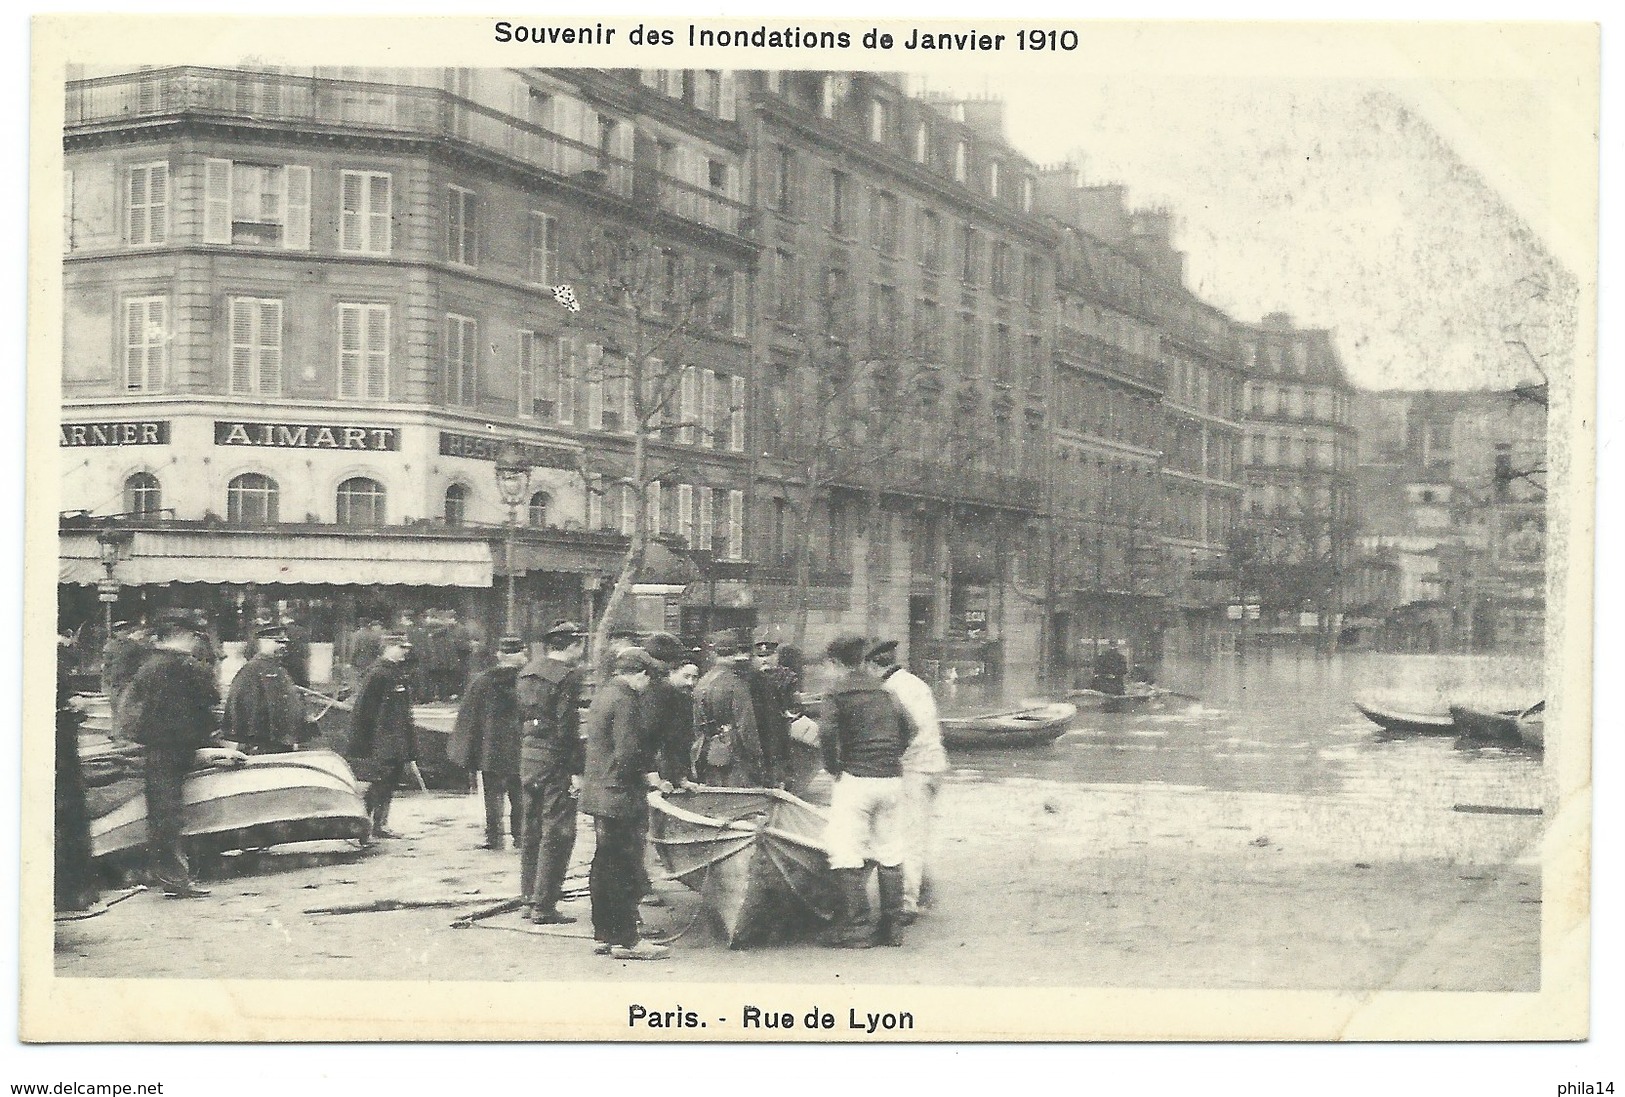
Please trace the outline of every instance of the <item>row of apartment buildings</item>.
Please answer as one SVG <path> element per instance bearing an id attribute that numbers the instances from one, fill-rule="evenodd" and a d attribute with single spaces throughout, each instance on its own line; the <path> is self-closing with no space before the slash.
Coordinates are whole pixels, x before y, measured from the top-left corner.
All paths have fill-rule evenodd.
<path id="1" fill-rule="evenodd" d="M 1087 665 L 1101 640 L 1130 638 L 1144 658 L 1170 643 L 1210 642 L 1271 593 L 1295 612 L 1338 613 L 1336 587 L 1262 588 L 1290 564 L 1346 560 L 1354 457 L 1349 385 L 1328 331 L 1300 329 L 1281 313 L 1243 324 L 1188 290 L 1169 211 L 1129 209 L 1121 187 L 1085 185 L 1072 165 L 1037 166 L 1007 143 L 1001 102 L 910 96 L 903 79 L 875 72 L 180 68 L 75 72 L 66 86 L 60 606 L 66 626 L 96 616 L 98 581 L 126 617 L 177 602 L 209 609 L 228 635 L 271 603 L 301 612 L 320 640 L 339 644 L 358 618 L 444 605 L 497 629 L 509 577 L 519 588 L 519 628 L 597 612 L 637 520 L 657 539 L 632 612 L 638 626 L 776 625 L 815 644 L 840 628 L 904 638 L 916 664 L 1021 682 Z M 523 498 L 503 500 L 492 471 L 512 444 L 530 468 Z M 650 469 L 642 508 L 622 475 L 633 459 Z M 554 290 L 563 283 L 582 291 L 572 311 Z"/>

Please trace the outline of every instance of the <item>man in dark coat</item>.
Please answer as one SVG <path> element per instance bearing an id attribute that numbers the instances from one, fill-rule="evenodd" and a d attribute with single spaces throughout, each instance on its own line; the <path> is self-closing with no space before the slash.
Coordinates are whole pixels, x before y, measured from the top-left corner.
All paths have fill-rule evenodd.
<path id="1" fill-rule="evenodd" d="M 653 674 L 663 673 L 663 667 L 638 646 L 619 652 L 611 664 L 612 677 L 597 690 L 586 718 L 586 760 L 581 809 L 594 817 L 596 845 L 589 877 L 594 933 L 599 952 L 621 959 L 649 960 L 667 957 L 669 948 L 639 939 L 638 926 L 642 849 L 638 839 L 638 824 L 646 809 L 646 795 L 653 787 L 671 791 L 655 771 L 639 701 Z"/>
<path id="2" fill-rule="evenodd" d="M 699 675 L 696 657 L 684 647 L 676 637 L 668 633 L 657 633 L 649 637 L 644 646 L 649 655 L 662 664 L 662 672 L 655 674 L 648 689 L 641 695 L 652 751 L 662 778 L 675 786 L 693 781 L 693 692 Z"/>
<path id="3" fill-rule="evenodd" d="M 153 651 L 150 631 L 141 625 L 121 621 L 114 624 L 112 636 L 103 648 L 102 688 L 109 700 L 114 733 L 120 735 L 127 734 L 123 713 L 123 695 L 144 661 Z"/>
<path id="4" fill-rule="evenodd" d="M 524 643 L 519 636 L 503 636 L 498 645 L 498 664 L 476 676 L 461 704 L 448 746 L 448 759 L 466 772 L 481 774 L 485 811 L 485 840 L 481 848 L 498 851 L 504 848 L 503 816 L 506 803 L 510 831 L 517 845 L 521 836 L 523 794 L 520 779 L 521 716 L 517 688 L 519 669 L 528 661 Z"/>
<path id="5" fill-rule="evenodd" d="M 383 652 L 361 684 L 353 709 L 351 737 L 345 753 L 359 774 L 370 781 L 365 800 L 372 821 L 371 838 L 393 839 L 401 836 L 387 827 L 392 798 L 409 766 L 418 759 L 412 695 L 406 665 L 412 646 L 403 633 L 386 634 Z"/>
<path id="6" fill-rule="evenodd" d="M 354 675 L 354 684 L 357 688 L 368 671 L 381 654 L 384 629 L 378 620 L 367 620 L 351 636 L 350 662 Z"/>
<path id="7" fill-rule="evenodd" d="M 311 734 L 304 702 L 282 661 L 287 647 L 287 637 L 281 627 L 267 625 L 258 630 L 256 636 L 258 651 L 237 673 L 228 691 L 222 724 L 222 736 L 239 744 L 244 753 L 251 755 L 290 752 Z"/>
<path id="8" fill-rule="evenodd" d="M 860 670 L 868 644 L 861 636 L 841 636 L 828 645 L 826 656 L 838 678 L 826 693 L 821 712 L 820 739 L 826 769 L 835 779 L 825 837 L 830 863 L 840 890 L 842 913 L 827 943 L 846 948 L 867 948 L 877 940 L 889 945 L 902 945 L 904 896 L 903 847 L 899 812 L 902 792 L 901 759 L 914 734 L 912 720 L 879 679 Z M 872 924 L 868 896 L 869 864 L 878 864 L 878 886 L 881 909 L 878 929 Z"/>
<path id="9" fill-rule="evenodd" d="M 1112 641 L 1110 645 L 1099 653 L 1095 660 L 1092 688 L 1102 693 L 1113 695 L 1122 695 L 1125 691 L 1125 683 L 1129 668 L 1121 641 Z"/>
<path id="10" fill-rule="evenodd" d="M 759 735 L 768 771 L 781 781 L 788 775 L 790 767 L 790 713 L 796 689 L 795 676 L 779 665 L 779 642 L 766 630 L 757 635 L 753 648 L 753 666 L 749 679 Z"/>
<path id="11" fill-rule="evenodd" d="M 86 909 L 97 900 L 96 875 L 92 859 L 86 789 L 78 747 L 78 728 L 85 718 L 72 704 L 68 669 L 61 659 L 60 639 L 56 697 L 54 852 L 54 909 L 59 912 Z"/>
<path id="12" fill-rule="evenodd" d="M 576 667 L 585 649 L 586 630 L 573 621 L 556 622 L 542 638 L 543 652 L 520 671 L 517 686 L 523 732 L 520 747 L 520 779 L 525 794 L 521 835 L 521 893 L 524 900 L 523 916 L 537 924 L 565 924 L 576 920 L 556 910 L 576 836 L 577 797 L 585 760 L 579 731 L 581 676 Z"/>
<path id="13" fill-rule="evenodd" d="M 749 685 L 749 653 L 742 651 L 734 634 L 726 631 L 712 634 L 708 641 L 718 660 L 698 682 L 694 694 L 695 769 L 702 784 L 730 787 L 755 787 L 773 784 L 776 778 L 765 755 L 758 729 L 755 704 Z"/>
<path id="14" fill-rule="evenodd" d="M 214 708 L 218 695 L 212 673 L 196 656 L 205 640 L 195 619 L 190 614 L 165 618 L 157 630 L 155 652 L 146 659 L 125 692 L 125 713 L 132 736 L 143 745 L 148 838 L 152 883 L 170 898 L 193 898 L 210 894 L 193 881 L 182 845 L 184 780 L 200 753 L 212 745 L 215 726 Z M 231 752 L 220 756 L 202 755 L 202 761 L 240 760 L 242 755 Z"/>
<path id="15" fill-rule="evenodd" d="M 285 639 L 282 662 L 290 678 L 297 686 L 308 689 L 310 684 L 309 659 L 310 633 L 303 623 L 291 616 L 285 616 L 280 620 Z"/>

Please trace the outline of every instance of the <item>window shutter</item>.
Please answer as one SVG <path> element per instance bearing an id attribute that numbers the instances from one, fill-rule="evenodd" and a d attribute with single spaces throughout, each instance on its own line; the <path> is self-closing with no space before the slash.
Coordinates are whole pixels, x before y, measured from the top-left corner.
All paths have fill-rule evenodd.
<path id="1" fill-rule="evenodd" d="M 636 527 L 636 493 L 631 485 L 623 484 L 619 486 L 621 498 L 621 532 L 625 535 L 630 536 L 634 534 Z"/>
<path id="2" fill-rule="evenodd" d="M 143 300 L 126 301 L 125 367 L 124 387 L 126 391 L 140 391 L 145 388 L 146 362 L 146 346 L 147 302 Z"/>
<path id="3" fill-rule="evenodd" d="M 366 306 L 367 397 L 376 400 L 386 399 L 388 390 L 389 306 L 379 304 Z"/>
<path id="4" fill-rule="evenodd" d="M 697 531 L 698 548 L 709 551 L 713 545 L 713 489 L 703 485 L 699 489 L 699 511 Z"/>
<path id="5" fill-rule="evenodd" d="M 702 431 L 701 444 L 714 449 L 717 445 L 716 430 L 716 380 L 714 371 L 707 369 L 701 374 L 701 423 Z"/>
<path id="6" fill-rule="evenodd" d="M 148 170 L 145 166 L 130 169 L 127 179 L 127 192 L 126 207 L 128 215 L 128 242 L 132 245 L 138 245 L 147 242 L 149 209 L 147 200 L 148 186 Z"/>
<path id="7" fill-rule="evenodd" d="M 308 250 L 310 246 L 311 218 L 310 212 L 311 192 L 311 167 L 300 165 L 287 165 L 284 170 L 284 248 L 291 250 Z"/>
<path id="8" fill-rule="evenodd" d="M 672 419 L 670 403 L 660 399 L 669 394 L 667 384 L 669 379 L 665 376 L 663 359 L 651 357 L 646 360 L 642 386 L 645 401 L 649 404 L 658 406 L 647 407 L 643 410 L 650 415 L 650 425 L 660 429 Z"/>
<path id="9" fill-rule="evenodd" d="M 557 360 L 558 376 L 557 421 L 563 425 L 573 425 L 576 400 L 576 387 L 577 361 L 574 341 L 568 338 L 560 337 L 557 342 L 558 354 Z"/>
<path id="10" fill-rule="evenodd" d="M 262 395 L 281 395 L 282 335 L 282 304 L 280 300 L 269 299 L 258 301 L 258 392 Z"/>
<path id="11" fill-rule="evenodd" d="M 687 445 L 693 444 L 695 435 L 695 420 L 698 413 L 696 368 L 690 365 L 682 367 L 679 397 L 679 420 L 681 424 L 679 431 L 679 443 Z"/>
<path id="12" fill-rule="evenodd" d="M 535 336 L 533 332 L 521 330 L 518 335 L 517 413 L 520 417 L 529 418 L 535 415 L 536 387 Z"/>
<path id="13" fill-rule="evenodd" d="M 693 525 L 693 486 L 689 484 L 679 484 L 677 488 L 677 534 L 685 538 L 690 545 L 696 545 Z"/>
<path id="14" fill-rule="evenodd" d="M 341 176 L 341 251 L 359 251 L 362 247 L 365 229 L 363 204 L 364 198 L 364 179 L 359 173 L 343 172 Z"/>
<path id="15" fill-rule="evenodd" d="M 652 535 L 659 535 L 661 531 L 662 505 L 663 484 L 657 481 L 648 485 L 646 489 L 646 497 L 648 532 Z"/>
<path id="16" fill-rule="evenodd" d="M 735 73 L 730 70 L 723 70 L 720 76 L 720 101 L 718 105 L 719 116 L 724 120 L 733 121 L 736 117 L 736 108 L 735 104 L 737 79 Z"/>
<path id="17" fill-rule="evenodd" d="M 148 182 L 150 207 L 149 218 L 149 243 L 160 244 L 167 242 L 168 218 L 167 194 L 168 188 L 168 163 L 150 165 Z"/>
<path id="18" fill-rule="evenodd" d="M 741 376 L 731 377 L 729 450 L 733 452 L 743 452 L 745 437 L 745 378 Z"/>
<path id="19" fill-rule="evenodd" d="M 203 239 L 206 244 L 230 244 L 231 237 L 232 160 L 209 158 L 205 164 L 205 203 Z"/>
<path id="20" fill-rule="evenodd" d="M 587 417 L 588 429 L 601 430 L 603 426 L 603 408 L 602 347 L 596 344 L 589 344 L 587 348 L 586 375 Z"/>
<path id="21" fill-rule="evenodd" d="M 746 275 L 742 272 L 736 272 L 731 275 L 732 281 L 731 306 L 731 333 L 737 337 L 746 337 L 748 333 L 748 300 L 749 284 Z"/>
<path id="22" fill-rule="evenodd" d="M 364 306 L 353 304 L 340 304 L 339 309 L 339 387 L 341 397 L 360 397 L 363 380 L 364 358 L 362 319 Z"/>
<path id="23" fill-rule="evenodd" d="M 368 205 L 369 229 L 368 238 L 368 251 L 377 254 L 388 254 L 392 251 L 391 176 L 387 174 L 373 174 L 368 179 L 369 200 Z"/>
<path id="24" fill-rule="evenodd" d="M 639 424 L 635 422 L 637 415 L 637 409 L 634 399 L 634 385 L 629 362 L 625 366 L 626 373 L 622 380 L 622 431 L 626 433 L 637 433 Z"/>
<path id="25" fill-rule="evenodd" d="M 744 492 L 736 489 L 728 492 L 728 537 L 727 558 L 734 560 L 743 559 L 743 518 Z"/>

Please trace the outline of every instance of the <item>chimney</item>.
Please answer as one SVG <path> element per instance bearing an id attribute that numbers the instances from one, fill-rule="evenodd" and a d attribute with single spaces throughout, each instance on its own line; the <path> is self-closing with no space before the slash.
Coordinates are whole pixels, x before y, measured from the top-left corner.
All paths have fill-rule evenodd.
<path id="1" fill-rule="evenodd" d="M 1008 144 L 1005 127 L 1005 104 L 1001 99 L 987 98 L 963 101 L 963 121 L 979 137 L 1002 144 Z"/>

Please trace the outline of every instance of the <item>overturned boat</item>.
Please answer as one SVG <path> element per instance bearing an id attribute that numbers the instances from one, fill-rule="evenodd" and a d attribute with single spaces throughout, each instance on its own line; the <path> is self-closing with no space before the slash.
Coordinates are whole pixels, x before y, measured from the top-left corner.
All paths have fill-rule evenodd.
<path id="1" fill-rule="evenodd" d="M 1456 735 L 1457 731 L 1455 720 L 1450 714 L 1423 714 L 1383 708 L 1354 701 L 1355 708 L 1391 736 Z"/>
<path id="2" fill-rule="evenodd" d="M 942 740 L 947 747 L 963 749 L 979 749 L 1034 746 L 1052 742 L 1066 732 L 1077 712 L 1077 706 L 1066 702 L 1051 702 L 1008 711 L 969 717 L 940 719 Z"/>
<path id="3" fill-rule="evenodd" d="M 356 779 L 344 759 L 331 751 L 313 750 L 251 757 L 236 767 L 198 769 L 187 776 L 183 790 L 183 836 L 216 851 L 260 848 L 291 842 L 364 838 L 371 826 Z M 147 810 L 140 779 L 123 782 L 130 796 L 90 821 L 92 856 L 99 858 L 144 848 L 147 841 Z"/>
<path id="4" fill-rule="evenodd" d="M 835 889 L 823 840 L 827 817 L 823 810 L 779 789 L 702 787 L 666 795 L 651 793 L 649 835 L 666 870 L 698 894 L 705 907 L 713 914 L 730 949 L 826 924 L 835 916 Z"/>
<path id="5" fill-rule="evenodd" d="M 1488 711 L 1457 703 L 1450 706 L 1450 712 L 1456 729 L 1463 738 L 1475 742 L 1524 747 L 1538 751 L 1544 748 L 1544 700 L 1525 710 Z"/>

